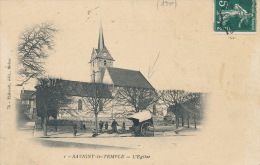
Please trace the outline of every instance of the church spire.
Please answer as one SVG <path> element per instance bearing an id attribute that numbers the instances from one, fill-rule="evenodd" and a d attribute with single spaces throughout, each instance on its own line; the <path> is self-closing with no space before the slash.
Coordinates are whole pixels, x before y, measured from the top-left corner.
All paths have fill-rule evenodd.
<path id="1" fill-rule="evenodd" d="M 105 47 L 104 40 L 103 32 L 102 25 L 100 25 L 99 35 L 98 46 L 99 51 L 100 50 L 104 48 Z"/>

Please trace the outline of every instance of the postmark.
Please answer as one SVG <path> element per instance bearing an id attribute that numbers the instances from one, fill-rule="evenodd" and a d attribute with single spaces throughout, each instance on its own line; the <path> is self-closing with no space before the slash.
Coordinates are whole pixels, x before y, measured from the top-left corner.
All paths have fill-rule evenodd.
<path id="1" fill-rule="evenodd" d="M 235 33 L 239 34 L 246 33 L 255 33 L 256 31 L 256 0 L 215 0 L 214 3 L 214 31 L 218 33 L 222 33 L 231 34 Z"/>

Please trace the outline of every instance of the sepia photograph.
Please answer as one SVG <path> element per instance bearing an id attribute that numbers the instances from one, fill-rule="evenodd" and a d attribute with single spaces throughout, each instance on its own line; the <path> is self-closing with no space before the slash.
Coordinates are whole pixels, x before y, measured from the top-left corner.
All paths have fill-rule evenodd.
<path id="1" fill-rule="evenodd" d="M 256 0 L 214 0 L 210 1 L 170 0 L 139 1 L 133 0 L 126 1 L 114 0 L 103 1 L 87 0 L 1 0 L 0 4 L 1 74 L 0 155 L 0 164 L 26 164 L 31 165 L 64 164 L 169 164 L 184 165 L 188 164 L 201 165 L 207 164 L 256 165 L 260 164 L 260 125 L 259 121 L 260 95 L 260 43 L 258 31 L 258 6 Z"/>

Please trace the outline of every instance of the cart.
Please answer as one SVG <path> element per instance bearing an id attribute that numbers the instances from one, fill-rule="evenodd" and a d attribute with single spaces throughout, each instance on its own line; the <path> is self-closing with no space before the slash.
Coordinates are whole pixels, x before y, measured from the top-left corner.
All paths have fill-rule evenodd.
<path id="1" fill-rule="evenodd" d="M 133 121 L 133 125 L 130 129 L 134 134 L 135 136 L 140 137 L 150 137 L 154 136 L 154 127 L 151 113 L 148 111 L 142 111 L 129 116 L 126 118 Z"/>

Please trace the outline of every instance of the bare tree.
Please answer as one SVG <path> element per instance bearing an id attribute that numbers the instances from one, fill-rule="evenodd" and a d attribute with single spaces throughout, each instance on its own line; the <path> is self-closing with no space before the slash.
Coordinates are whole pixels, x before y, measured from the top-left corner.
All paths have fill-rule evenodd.
<path id="1" fill-rule="evenodd" d="M 175 104 L 180 103 L 182 103 L 188 100 L 190 93 L 186 92 L 183 90 L 165 90 L 158 92 L 160 93 L 160 97 L 166 105 L 168 107 Z"/>
<path id="2" fill-rule="evenodd" d="M 124 105 L 133 107 L 136 113 L 137 112 L 147 109 L 150 106 L 154 104 L 158 101 L 159 98 L 155 90 L 153 89 L 136 88 L 128 87 L 117 87 L 115 93 L 115 98 L 117 102 L 120 102 L 120 104 L 124 104 Z"/>
<path id="3" fill-rule="evenodd" d="M 196 129 L 196 125 L 197 117 L 202 115 L 199 114 L 202 112 L 201 93 L 197 93 L 187 92 L 183 90 L 167 90 L 165 91 L 160 91 L 160 97 L 166 105 L 168 107 L 168 111 L 172 111 L 174 113 L 176 120 L 176 130 L 179 126 L 179 118 L 183 119 L 182 120 L 182 126 L 184 126 L 184 119 L 186 116 L 188 127 L 190 126 L 190 118 L 192 117 L 194 120 L 195 127 Z"/>
<path id="4" fill-rule="evenodd" d="M 173 112 L 175 116 L 176 120 L 176 130 L 179 126 L 179 118 L 183 119 L 182 120 L 182 127 L 184 124 L 184 113 L 182 109 L 180 108 L 179 104 L 182 103 L 183 103 L 189 99 L 190 95 L 191 94 L 183 90 L 164 90 L 159 92 L 160 94 L 160 98 L 165 104 L 168 108 L 168 110 Z"/>
<path id="5" fill-rule="evenodd" d="M 188 126 L 189 128 L 189 123 L 190 117 L 193 118 L 194 122 L 195 130 L 197 127 L 197 120 L 201 120 L 203 117 L 204 109 L 202 101 L 203 93 L 191 93 L 190 96 L 190 100 L 184 104 L 182 105 L 185 110 L 185 112 L 187 115 Z"/>
<path id="6" fill-rule="evenodd" d="M 86 106 L 89 109 L 94 113 L 95 119 L 95 136 L 99 135 L 98 134 L 98 116 L 100 112 L 104 111 L 104 109 L 106 109 L 110 108 L 110 104 L 113 98 L 111 93 L 112 93 L 113 88 L 112 86 L 99 83 L 91 83 L 93 91 L 92 96 L 86 97 L 82 97 L 83 102 Z"/>
<path id="7" fill-rule="evenodd" d="M 54 49 L 54 35 L 58 30 L 53 27 L 53 24 L 49 23 L 41 23 L 43 24 L 31 26 L 32 27 L 25 30 L 20 37 L 20 41 L 18 45 L 18 60 L 20 65 L 18 70 L 18 74 L 20 74 L 22 83 L 18 85 L 21 86 L 32 78 L 34 78 L 41 75 L 45 72 L 44 65 L 46 59 Z"/>

